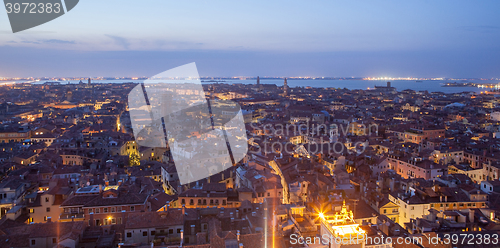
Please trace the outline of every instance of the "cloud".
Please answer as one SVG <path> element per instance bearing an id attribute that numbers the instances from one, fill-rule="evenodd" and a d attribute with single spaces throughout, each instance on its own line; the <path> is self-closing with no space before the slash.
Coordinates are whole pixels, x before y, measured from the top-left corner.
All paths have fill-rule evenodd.
<path id="1" fill-rule="evenodd" d="M 21 41 L 21 43 L 32 44 L 42 44 L 38 41 Z"/>
<path id="2" fill-rule="evenodd" d="M 362 76 L 381 76 L 448 77 L 463 78 L 480 77 L 487 78 L 499 78 L 498 69 L 500 65 L 500 49 L 481 48 L 474 50 L 451 49 L 431 50 L 418 50 L 406 52 L 396 51 L 352 52 L 296 52 L 292 53 L 284 52 L 255 51 L 213 50 L 143 51 L 130 50 L 124 51 L 88 51 L 83 53 L 76 49 L 70 49 L 46 48 L 39 45 L 21 46 L 14 45 L 0 45 L 0 54 L 6 59 L 0 60 L 0 75 L 6 77 L 33 77 L 112 76 L 152 76 L 165 69 L 195 61 L 201 76 L 255 76 L 259 75 L 280 76 L 332 76 L 337 77 Z M 72 48 L 83 43 L 77 42 Z"/>
<path id="3" fill-rule="evenodd" d="M 116 44 L 121 46 L 125 49 L 129 49 L 130 43 L 127 38 L 117 36 L 109 35 L 105 35 L 108 37 L 112 39 Z"/>
<path id="4" fill-rule="evenodd" d="M 46 39 L 48 40 L 44 40 L 26 41 L 28 40 L 21 41 L 21 43 L 32 44 L 77 44 L 75 43 L 77 42 L 68 40 L 50 39 Z M 18 43 L 14 41 L 15 42 L 8 42 L 11 43 Z"/>
<path id="5" fill-rule="evenodd" d="M 486 25 L 478 25 L 476 26 L 465 26 L 457 27 L 461 30 L 473 32 L 486 33 L 500 32 L 500 26 Z"/>
<path id="6" fill-rule="evenodd" d="M 76 42 L 74 41 L 64 40 L 54 39 L 50 39 L 48 40 L 42 40 L 42 43 L 49 44 L 76 44 Z"/>
<path id="7" fill-rule="evenodd" d="M 47 31 L 41 30 L 26 30 L 22 32 L 24 33 L 22 34 L 53 34 L 58 32 L 52 31 L 45 30 Z M 10 30 L 0 30 L 0 34 L 7 34 L 11 35 L 14 33 Z"/>

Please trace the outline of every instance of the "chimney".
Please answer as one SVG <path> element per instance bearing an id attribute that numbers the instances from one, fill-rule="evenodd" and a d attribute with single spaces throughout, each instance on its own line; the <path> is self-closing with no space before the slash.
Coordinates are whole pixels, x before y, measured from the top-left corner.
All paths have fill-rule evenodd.
<path id="1" fill-rule="evenodd" d="M 239 243 L 239 248 L 243 248 L 243 243 Z"/>
<path id="2" fill-rule="evenodd" d="M 181 234 L 180 237 L 181 235 L 180 239 L 181 237 L 180 246 L 181 248 L 183 244 L 184 235 L 184 231 L 181 229 L 180 234 Z"/>
<path id="3" fill-rule="evenodd" d="M 92 227 L 94 226 L 94 217 L 93 213 L 90 213 L 90 221 L 89 226 Z"/>
<path id="4" fill-rule="evenodd" d="M 221 173 L 222 180 L 224 180 L 224 173 Z"/>
<path id="5" fill-rule="evenodd" d="M 170 203 L 167 203 L 166 207 L 166 211 L 168 211 L 170 207 Z"/>
<path id="6" fill-rule="evenodd" d="M 239 219 L 239 210 L 236 210 L 236 219 Z"/>
<path id="7" fill-rule="evenodd" d="M 51 217 L 47 217 L 47 223 L 50 223 L 51 221 Z"/>
<path id="8" fill-rule="evenodd" d="M 109 186 L 109 180 L 106 180 L 105 183 L 106 186 Z"/>
<path id="9" fill-rule="evenodd" d="M 184 217 L 185 213 L 185 204 L 183 204 L 182 207 L 182 214 Z"/>
<path id="10" fill-rule="evenodd" d="M 447 196 L 445 196 L 445 202 L 447 202 Z"/>
<path id="11" fill-rule="evenodd" d="M 475 216 L 474 213 L 475 213 L 474 210 L 470 209 L 469 212 L 469 219 L 472 224 L 474 221 Z"/>
<path id="12" fill-rule="evenodd" d="M 443 198 L 441 194 L 440 198 L 440 202 L 442 202 L 443 199 L 441 198 Z"/>
<path id="13" fill-rule="evenodd" d="M 122 220 L 121 224 L 125 224 L 126 218 L 126 210 L 122 210 L 121 213 L 122 211 L 122 219 L 121 222 Z"/>
<path id="14" fill-rule="evenodd" d="M 240 239 L 240 232 L 241 231 L 237 230 L 237 240 L 239 243 Z"/>
<path id="15" fill-rule="evenodd" d="M 210 175 L 207 179 L 207 183 L 210 183 Z"/>
<path id="16" fill-rule="evenodd" d="M 122 182 L 121 178 L 119 181 L 118 179 L 118 186 L 121 186 Z"/>

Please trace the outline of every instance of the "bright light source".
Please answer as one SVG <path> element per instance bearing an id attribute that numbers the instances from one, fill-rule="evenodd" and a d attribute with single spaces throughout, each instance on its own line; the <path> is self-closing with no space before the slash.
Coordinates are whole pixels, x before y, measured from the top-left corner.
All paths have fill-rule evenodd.
<path id="1" fill-rule="evenodd" d="M 320 212 L 319 215 L 319 216 L 321 219 L 325 219 L 324 214 Z"/>

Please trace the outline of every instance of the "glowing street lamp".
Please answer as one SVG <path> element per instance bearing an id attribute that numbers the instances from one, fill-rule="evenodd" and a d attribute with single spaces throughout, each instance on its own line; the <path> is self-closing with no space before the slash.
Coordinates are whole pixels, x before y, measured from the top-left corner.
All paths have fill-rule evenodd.
<path id="1" fill-rule="evenodd" d="M 324 213 L 320 212 L 319 215 L 320 218 L 324 220 L 325 218 Z"/>

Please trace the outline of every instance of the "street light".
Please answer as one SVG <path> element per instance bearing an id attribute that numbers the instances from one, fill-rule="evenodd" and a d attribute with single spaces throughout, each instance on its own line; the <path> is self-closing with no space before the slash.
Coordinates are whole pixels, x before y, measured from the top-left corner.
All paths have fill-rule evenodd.
<path id="1" fill-rule="evenodd" d="M 324 214 L 321 212 L 320 211 L 319 216 L 320 218 L 324 220 L 325 218 Z"/>

